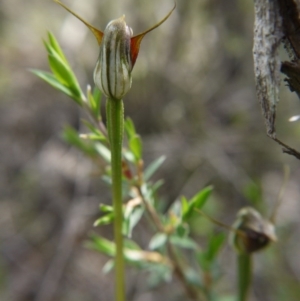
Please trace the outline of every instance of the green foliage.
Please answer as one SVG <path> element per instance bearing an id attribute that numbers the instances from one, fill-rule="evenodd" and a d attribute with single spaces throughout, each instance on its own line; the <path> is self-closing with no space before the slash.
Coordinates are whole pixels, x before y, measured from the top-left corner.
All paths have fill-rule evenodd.
<path id="1" fill-rule="evenodd" d="M 124 125 L 128 141 L 129 148 L 132 154 L 133 154 L 134 162 L 137 162 L 142 159 L 142 142 L 140 137 L 136 132 L 135 127 L 132 120 L 130 118 L 126 118 L 125 124 Z"/>
<path id="2" fill-rule="evenodd" d="M 93 115 L 96 120 L 100 121 L 101 119 L 100 111 L 102 95 L 100 91 L 96 86 L 92 94 L 91 88 L 89 85 L 87 88 L 87 97 L 89 106 Z M 93 131 L 92 128 L 91 130 Z"/>
<path id="3" fill-rule="evenodd" d="M 166 233 L 162 233 L 158 232 L 152 238 L 149 243 L 149 249 L 152 250 L 160 249 L 164 247 L 165 247 L 166 243 L 168 239 L 168 237 Z"/>
<path id="4" fill-rule="evenodd" d="M 170 239 L 170 243 L 175 246 L 185 249 L 188 249 L 195 250 L 195 251 L 199 249 L 199 247 L 195 241 L 188 237 L 183 237 L 176 235 L 171 235 L 169 239 Z"/>
<path id="5" fill-rule="evenodd" d="M 81 106 L 85 98 L 74 73 L 73 72 L 62 50 L 54 36 L 49 32 L 48 35 L 48 42 L 44 41 L 44 44 L 47 50 L 48 54 L 49 65 L 52 72 L 52 74 L 47 72 L 36 70 L 30 70 L 36 75 L 44 80 L 52 86 L 70 97 L 74 100 Z"/>
<path id="6" fill-rule="evenodd" d="M 182 209 L 183 211 L 182 216 L 185 221 L 189 219 L 194 212 L 194 209 L 201 209 L 205 204 L 209 197 L 211 193 L 213 188 L 210 186 L 207 187 L 200 191 L 188 201 L 185 197 L 182 197 Z"/>
<path id="7" fill-rule="evenodd" d="M 219 234 L 211 236 L 209 239 L 207 249 L 204 251 L 198 253 L 197 256 L 198 261 L 203 270 L 208 271 L 213 268 L 213 266 L 216 260 L 217 256 L 225 242 L 226 235 L 225 237 L 224 233 L 219 233 Z"/>
<path id="8" fill-rule="evenodd" d="M 93 144 L 88 141 L 83 140 L 85 139 L 80 138 L 80 136 L 76 130 L 68 126 L 63 130 L 63 132 L 62 136 L 65 141 L 74 146 L 80 150 L 86 155 L 90 157 L 95 157 L 97 154 L 97 152 Z"/>
<path id="9" fill-rule="evenodd" d="M 134 228 L 138 223 L 142 217 L 144 213 L 145 208 L 141 204 L 133 206 L 129 204 L 126 207 L 124 214 L 123 229 L 123 234 L 128 237 L 130 237 L 132 236 L 132 232 Z"/>
<path id="10" fill-rule="evenodd" d="M 161 157 L 155 160 L 145 169 L 144 174 L 144 179 L 145 181 L 149 180 L 152 176 L 159 168 L 162 165 L 166 158 L 165 156 L 161 156 Z"/>
<path id="11" fill-rule="evenodd" d="M 82 120 L 83 124 L 90 130 L 90 133 L 81 135 L 81 137 L 83 137 L 89 140 L 94 140 L 103 142 L 107 142 L 107 138 L 105 136 L 99 129 L 95 128 L 95 126 L 88 121 L 86 120 Z"/>

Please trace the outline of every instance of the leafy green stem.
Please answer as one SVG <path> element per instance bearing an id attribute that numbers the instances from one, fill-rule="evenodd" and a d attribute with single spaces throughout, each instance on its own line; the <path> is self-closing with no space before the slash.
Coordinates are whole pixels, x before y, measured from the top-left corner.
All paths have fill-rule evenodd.
<path id="1" fill-rule="evenodd" d="M 124 276 L 125 272 L 124 265 L 123 247 L 122 224 L 123 220 L 122 185 L 122 146 L 124 126 L 124 114 L 123 101 L 116 99 L 107 99 L 107 121 L 108 135 L 111 147 L 111 156 L 112 178 L 112 192 L 114 212 L 115 217 L 114 220 L 114 236 L 116 247 L 115 267 L 116 271 L 115 273 L 116 281 L 116 301 L 125 301 L 125 278 Z"/>
<path id="2" fill-rule="evenodd" d="M 251 285 L 252 275 L 252 256 L 249 254 L 244 253 L 240 253 L 237 255 L 238 261 L 238 276 L 237 274 L 238 280 L 238 301 L 246 301 L 248 298 L 249 293 L 249 289 Z"/>
<path id="3" fill-rule="evenodd" d="M 173 246 L 168 239 L 166 246 L 167 246 L 168 254 L 171 261 L 173 265 L 174 272 L 176 276 L 181 282 L 186 293 L 190 298 L 192 300 L 201 300 L 196 289 L 189 284 L 185 276 L 184 269 L 181 265 L 180 261 L 177 257 L 175 250 Z M 144 205 L 153 223 L 159 232 L 164 233 L 169 237 L 171 233 L 169 229 L 165 227 L 163 223 L 162 223 L 158 214 L 154 207 L 146 200 L 142 192 L 141 187 L 137 185 L 136 188 L 140 198 L 141 198 Z"/>

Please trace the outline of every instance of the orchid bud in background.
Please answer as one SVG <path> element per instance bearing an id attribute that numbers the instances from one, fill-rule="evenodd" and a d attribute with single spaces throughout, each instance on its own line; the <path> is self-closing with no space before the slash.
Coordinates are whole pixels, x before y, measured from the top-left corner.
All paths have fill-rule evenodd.
<path id="1" fill-rule="evenodd" d="M 273 211 L 269 219 L 264 219 L 258 211 L 251 207 L 246 207 L 239 210 L 237 214 L 237 218 L 235 222 L 232 227 L 234 231 L 232 233 L 230 239 L 233 246 L 239 253 L 250 254 L 254 252 L 258 251 L 268 246 L 272 242 L 276 242 L 277 240 L 275 229 L 275 221 L 277 216 L 278 210 L 283 200 L 283 196 L 288 182 L 290 171 L 289 167 L 285 164 L 284 169 L 284 175 L 283 182 L 280 189 Z"/>
<path id="2" fill-rule="evenodd" d="M 254 209 L 250 207 L 245 207 L 240 210 L 237 215 L 237 219 L 233 226 L 236 231 L 232 233 L 231 238 L 231 242 L 236 250 L 240 253 L 245 253 L 250 254 L 254 252 L 258 251 L 269 245 L 271 241 L 275 242 L 277 239 L 275 232 L 275 227 L 270 221 L 266 220 L 261 216 L 259 212 Z"/>
<path id="3" fill-rule="evenodd" d="M 107 26 L 104 32 L 99 30 L 88 23 L 72 11 L 58 0 L 53 0 L 59 4 L 84 23 L 92 32 L 96 38 L 100 47 L 99 57 L 94 72 L 94 81 L 97 87 L 109 98 L 118 99 L 122 99 L 124 95 L 128 92 L 131 87 L 131 72 L 136 61 L 139 52 L 140 44 L 144 36 L 167 20 L 177 5 L 175 4 L 173 8 L 161 21 L 149 29 L 139 35 L 133 36 L 131 28 L 126 25 L 124 16 L 118 19 L 111 21 Z"/>

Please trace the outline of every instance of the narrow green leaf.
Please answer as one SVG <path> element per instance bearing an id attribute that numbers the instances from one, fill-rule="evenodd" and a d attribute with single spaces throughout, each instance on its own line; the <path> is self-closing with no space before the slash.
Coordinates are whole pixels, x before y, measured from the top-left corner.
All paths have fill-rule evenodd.
<path id="1" fill-rule="evenodd" d="M 144 195 L 145 200 L 151 204 L 153 207 L 154 205 L 154 196 L 152 185 L 147 183 L 148 182 L 144 182 L 141 187 L 142 194 Z"/>
<path id="2" fill-rule="evenodd" d="M 95 135 L 90 137 L 94 137 L 93 140 L 99 140 L 103 142 L 107 142 L 107 138 L 103 135 L 104 134 L 92 124 L 88 121 L 86 120 L 82 120 L 82 121 L 87 128 Z"/>
<path id="3" fill-rule="evenodd" d="M 114 257 L 116 252 L 116 247 L 115 243 L 104 238 L 96 235 L 95 234 L 91 236 L 91 240 L 86 243 L 87 247 L 94 250 L 105 254 L 109 256 Z M 146 257 L 144 257 L 142 252 L 140 252 L 140 249 L 138 245 L 133 243 L 134 242 L 129 243 L 125 241 L 124 246 L 125 246 L 123 250 L 124 254 L 124 258 L 128 261 L 135 264 L 148 262 Z"/>
<path id="4" fill-rule="evenodd" d="M 185 221 L 191 217 L 195 208 L 200 209 L 204 206 L 209 197 L 211 193 L 213 188 L 212 186 L 207 186 L 209 187 L 206 187 L 200 191 L 194 196 L 190 199 L 188 208 L 183 214 L 183 220 L 185 220 Z"/>
<path id="5" fill-rule="evenodd" d="M 98 154 L 108 163 L 110 163 L 111 157 L 111 153 L 109 149 L 101 143 L 100 142 L 96 142 L 98 143 L 95 143 L 95 148 Z"/>
<path id="6" fill-rule="evenodd" d="M 85 141 L 79 137 L 79 136 L 76 130 L 71 127 L 67 126 L 63 131 L 63 138 L 65 141 L 81 150 L 82 152 L 89 156 L 94 156 L 98 153 L 95 150 L 94 145 Z"/>
<path id="7" fill-rule="evenodd" d="M 99 218 L 95 221 L 93 225 L 95 226 L 93 227 L 97 227 L 98 226 L 111 224 L 114 219 L 114 213 L 109 213 Z"/>
<path id="8" fill-rule="evenodd" d="M 113 257 L 115 254 L 115 244 L 112 242 L 102 237 L 96 235 L 92 235 L 91 237 L 91 241 L 87 243 L 87 246 L 91 248 L 92 249 L 96 250 L 105 254 Z"/>
<path id="9" fill-rule="evenodd" d="M 48 54 L 48 58 L 50 67 L 53 73 L 56 78 L 60 83 L 71 91 L 71 96 L 69 93 L 68 95 L 79 104 L 81 105 L 84 98 L 84 96 L 82 92 L 78 82 L 58 42 L 52 33 L 48 32 L 49 42 L 44 41 L 44 44 L 47 50 Z"/>
<path id="10" fill-rule="evenodd" d="M 96 106 L 96 104 L 91 90 L 91 86 L 89 84 L 87 87 L 87 97 L 89 105 L 89 106 L 91 110 L 95 117 L 96 116 L 98 115 L 94 113 L 96 112 L 94 111 Z"/>
<path id="11" fill-rule="evenodd" d="M 129 140 L 137 134 L 135 128 L 134 124 L 131 118 L 127 117 L 124 124 L 125 131 L 128 139 Z"/>
<path id="12" fill-rule="evenodd" d="M 48 59 L 50 68 L 55 76 L 61 83 L 62 84 L 69 88 L 73 93 L 74 98 L 79 104 L 82 103 L 82 96 L 83 94 L 80 88 L 76 78 L 74 74 L 68 65 L 55 53 L 53 54 L 48 55 Z"/>
<path id="13" fill-rule="evenodd" d="M 100 204 L 99 208 L 101 212 L 106 213 L 114 212 L 113 211 L 113 207 L 109 205 Z"/>
<path id="14" fill-rule="evenodd" d="M 90 109 L 91 109 L 92 113 L 96 119 L 100 121 L 101 119 L 100 111 L 101 101 L 101 95 L 100 91 L 96 88 L 95 88 L 93 93 L 92 94 L 91 88 L 88 84 L 87 91 L 87 97 Z"/>
<path id="15" fill-rule="evenodd" d="M 56 89 L 62 92 L 72 98 L 73 98 L 73 93 L 70 89 L 59 82 L 53 74 L 46 72 L 38 70 L 35 70 L 31 69 L 30 71 L 40 78 L 47 82 L 49 84 Z"/>
<path id="16" fill-rule="evenodd" d="M 193 209 L 195 208 L 200 209 L 203 207 L 211 193 L 213 188 L 212 186 L 208 186 L 203 189 L 193 197 L 190 201 L 191 204 L 193 204 Z"/>
<path id="17" fill-rule="evenodd" d="M 93 97 L 95 104 L 95 113 L 99 114 L 98 115 L 98 120 L 101 120 L 100 110 L 101 106 L 102 94 L 100 90 L 95 86 L 93 92 Z"/>
<path id="18" fill-rule="evenodd" d="M 165 156 L 161 156 L 161 157 L 155 160 L 145 169 L 144 176 L 145 181 L 148 181 L 151 177 L 158 169 L 163 163 L 164 162 L 166 158 Z"/>
<path id="19" fill-rule="evenodd" d="M 210 262 L 214 261 L 219 252 L 223 245 L 226 240 L 226 236 L 224 233 L 220 233 L 210 237 L 209 246 L 207 253 L 207 258 Z"/>
<path id="20" fill-rule="evenodd" d="M 164 233 L 156 233 L 152 238 L 149 243 L 149 249 L 152 250 L 158 249 L 162 247 L 166 244 L 168 236 Z"/>
<path id="21" fill-rule="evenodd" d="M 220 233 L 210 237 L 208 245 L 206 250 L 197 254 L 197 257 L 199 264 L 204 271 L 209 271 L 214 263 L 216 259 L 219 252 L 224 244 L 224 243 L 226 239 L 226 235 L 224 233 Z"/>
<path id="22" fill-rule="evenodd" d="M 88 134 L 80 134 L 80 138 L 87 140 L 96 141 L 100 141 L 105 142 L 105 138 L 104 140 L 103 136 L 100 136 L 96 134 L 90 133 L 86 133 Z"/>
<path id="23" fill-rule="evenodd" d="M 141 250 L 141 248 L 134 240 L 130 239 L 124 239 L 124 246 L 126 249 L 133 250 Z"/>
<path id="24" fill-rule="evenodd" d="M 73 83 L 74 78 L 73 77 L 72 72 L 69 66 L 60 58 L 56 52 L 53 52 L 53 54 L 49 54 L 48 57 L 49 65 L 51 70 L 56 77 L 60 82 L 66 86 L 71 87 Z"/>
<path id="25" fill-rule="evenodd" d="M 189 204 L 187 199 L 185 199 L 187 198 L 183 196 L 182 195 L 181 200 L 182 216 L 185 216 L 187 213 L 189 209 Z"/>
<path id="26" fill-rule="evenodd" d="M 52 44 L 48 42 L 44 40 L 43 39 L 43 43 L 45 47 L 48 54 L 48 55 L 52 55 L 56 53 L 58 56 L 58 54 L 55 50 L 51 45 Z"/>
<path id="27" fill-rule="evenodd" d="M 141 219 L 145 210 L 143 207 L 137 207 L 139 208 L 135 208 L 135 209 L 131 215 L 130 215 L 129 219 L 129 223 L 128 236 L 130 237 L 132 236 L 132 232 L 134 228 L 138 223 Z"/>
<path id="28" fill-rule="evenodd" d="M 182 248 L 190 249 L 195 250 L 199 250 L 199 247 L 196 242 L 191 239 L 192 238 L 186 237 L 181 237 L 176 235 L 172 235 L 170 238 L 170 241 L 172 244 Z"/>
<path id="29" fill-rule="evenodd" d="M 48 57 L 50 68 L 55 76 L 59 82 L 69 88 L 73 93 L 73 97 L 80 105 L 84 96 L 78 82 L 73 72 L 64 55 L 62 58 L 61 54 L 62 50 L 59 48 L 58 52 L 54 47 L 56 47 L 56 45 L 53 47 L 51 43 L 43 42 L 46 48 L 48 53 Z"/>
<path id="30" fill-rule="evenodd" d="M 134 155 L 135 156 L 135 160 L 138 161 L 141 159 L 142 155 L 142 143 L 141 139 L 139 135 L 135 135 L 134 137 L 133 135 L 129 141 L 129 145 L 130 149 Z"/>
<path id="31" fill-rule="evenodd" d="M 199 251 L 201 252 L 197 252 L 196 257 L 199 265 L 203 271 L 209 271 L 211 266 L 211 262 L 207 260 L 207 255 L 206 251 Z"/>
<path id="32" fill-rule="evenodd" d="M 49 43 L 55 51 L 59 54 L 60 58 L 66 62 L 68 65 L 68 62 L 59 44 L 54 35 L 50 32 L 48 32 Z"/>
<path id="33" fill-rule="evenodd" d="M 152 195 L 154 195 L 160 187 L 164 184 L 164 180 L 161 179 L 157 181 L 151 186 L 151 191 Z"/>
<path id="34" fill-rule="evenodd" d="M 133 236 L 132 235 L 132 232 L 134 228 L 138 223 L 142 217 L 144 212 L 144 208 L 141 206 L 137 206 L 139 207 L 135 207 L 129 215 L 129 216 L 124 215 L 124 222 L 126 223 L 126 227 L 124 230 L 123 234 L 129 237 Z"/>

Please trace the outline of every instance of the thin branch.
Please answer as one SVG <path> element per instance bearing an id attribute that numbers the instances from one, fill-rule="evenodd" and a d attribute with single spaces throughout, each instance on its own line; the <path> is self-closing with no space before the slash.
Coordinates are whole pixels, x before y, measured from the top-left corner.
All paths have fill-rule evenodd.
<path id="1" fill-rule="evenodd" d="M 299 83 L 300 79 L 299 72 L 300 68 L 299 61 L 300 45 L 299 41 L 300 36 L 299 29 L 300 24 L 299 17 L 299 9 L 295 0 L 255 0 L 255 10 L 254 41 L 253 52 L 257 95 L 265 121 L 267 134 L 270 138 L 283 147 L 283 152 L 300 159 L 300 153 L 277 138 L 275 129 L 276 107 L 279 100 L 280 71 L 289 77 L 285 80 L 288 84 L 291 91 L 295 91 L 300 96 L 300 87 Z M 278 48 L 281 42 L 284 42 L 286 48 L 291 58 L 295 61 L 281 63 L 279 57 Z"/>

